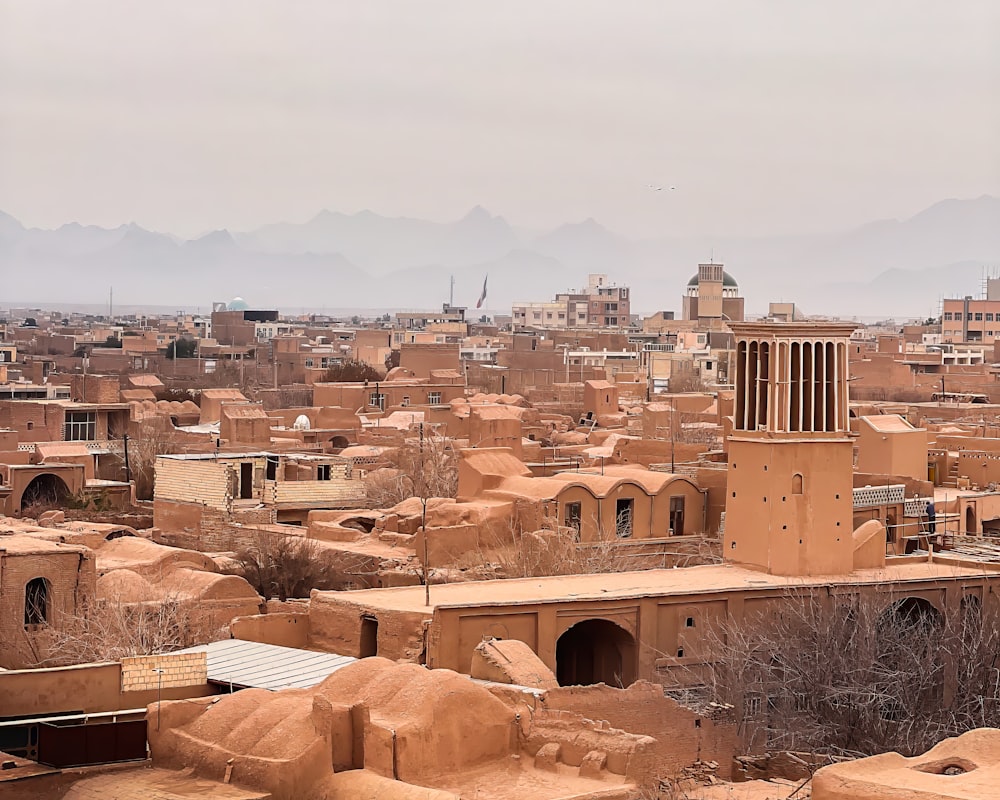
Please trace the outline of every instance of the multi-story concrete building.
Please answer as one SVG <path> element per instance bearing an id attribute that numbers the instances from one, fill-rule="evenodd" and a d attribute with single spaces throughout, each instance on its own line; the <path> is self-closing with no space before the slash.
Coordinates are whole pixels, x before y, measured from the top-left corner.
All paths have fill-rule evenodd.
<path id="1" fill-rule="evenodd" d="M 522 327 L 567 328 L 608 327 L 627 327 L 630 320 L 630 288 L 607 283 L 605 274 L 590 274 L 587 287 L 581 290 L 557 294 L 554 301 L 517 303 L 512 307 L 513 324 Z"/>
<path id="2" fill-rule="evenodd" d="M 991 345 L 1000 339 L 1000 286 L 994 292 L 996 296 L 990 296 L 989 291 L 986 299 L 975 299 L 970 296 L 962 298 L 947 298 L 942 301 L 942 339 L 944 343 L 979 343 Z"/>

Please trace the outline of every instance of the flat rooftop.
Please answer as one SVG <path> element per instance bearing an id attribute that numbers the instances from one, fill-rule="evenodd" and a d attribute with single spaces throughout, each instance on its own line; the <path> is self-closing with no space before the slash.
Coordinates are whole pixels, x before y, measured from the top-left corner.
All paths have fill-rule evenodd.
<path id="1" fill-rule="evenodd" d="M 423 585 L 342 592 L 317 592 L 314 599 L 351 603 L 376 609 L 430 613 L 433 609 L 551 603 L 586 600 L 621 600 L 680 594 L 700 594 L 768 588 L 782 589 L 840 584 L 881 584 L 895 582 L 983 576 L 985 570 L 970 566 L 959 566 L 925 561 L 893 563 L 891 559 L 885 568 L 858 570 L 847 575 L 796 577 L 779 576 L 728 564 L 628 572 L 485 581 L 432 585 L 430 589 L 431 606 L 425 605 L 425 591 Z"/>

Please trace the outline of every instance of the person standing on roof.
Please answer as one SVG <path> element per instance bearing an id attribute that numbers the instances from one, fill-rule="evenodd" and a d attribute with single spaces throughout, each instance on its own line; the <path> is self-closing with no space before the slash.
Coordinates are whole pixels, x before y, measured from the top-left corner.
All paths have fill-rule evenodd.
<path id="1" fill-rule="evenodd" d="M 927 517 L 928 527 L 928 531 L 931 535 L 936 533 L 936 511 L 935 506 L 932 500 L 927 502 L 925 509 L 925 513 Z"/>

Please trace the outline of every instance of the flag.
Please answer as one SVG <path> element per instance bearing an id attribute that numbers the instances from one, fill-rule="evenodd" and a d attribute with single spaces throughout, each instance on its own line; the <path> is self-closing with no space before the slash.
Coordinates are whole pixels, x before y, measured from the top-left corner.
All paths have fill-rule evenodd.
<path id="1" fill-rule="evenodd" d="M 484 282 L 482 292 L 477 302 L 476 307 L 478 309 L 482 307 L 486 299 L 487 295 L 487 287 L 488 275 L 484 278 Z"/>

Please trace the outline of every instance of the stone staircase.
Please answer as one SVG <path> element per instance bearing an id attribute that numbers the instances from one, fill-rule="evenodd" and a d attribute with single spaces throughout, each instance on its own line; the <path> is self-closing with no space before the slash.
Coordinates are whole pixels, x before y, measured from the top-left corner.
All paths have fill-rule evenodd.
<path id="1" fill-rule="evenodd" d="M 947 487 L 956 488 L 958 487 L 959 467 L 957 457 L 950 465 L 947 477 L 942 482 L 942 486 Z"/>

